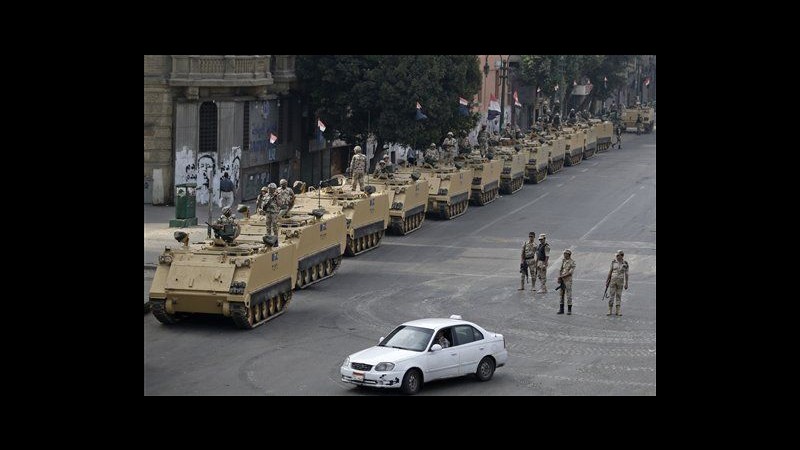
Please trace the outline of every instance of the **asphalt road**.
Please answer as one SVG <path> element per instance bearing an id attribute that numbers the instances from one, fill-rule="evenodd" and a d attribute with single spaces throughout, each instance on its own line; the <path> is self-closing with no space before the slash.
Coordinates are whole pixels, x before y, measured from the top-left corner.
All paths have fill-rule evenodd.
<path id="1" fill-rule="evenodd" d="M 236 330 L 229 318 L 204 316 L 173 326 L 162 325 L 150 314 L 144 315 L 144 395 L 400 395 L 394 390 L 364 389 L 340 382 L 339 367 L 346 355 L 373 345 L 401 322 L 426 317 L 447 317 L 453 313 L 506 336 L 510 356 L 507 366 L 498 369 L 490 382 L 480 383 L 473 376 L 428 383 L 419 395 L 656 395 L 656 135 L 637 136 L 626 134 L 622 149 L 614 149 L 550 176 L 540 185 L 526 184 L 522 190 L 483 207 L 470 206 L 466 214 L 451 221 L 426 220 L 421 229 L 405 237 L 386 236 L 380 247 L 354 258 L 345 258 L 335 277 L 296 293 L 286 314 L 252 331 Z M 530 231 L 547 234 L 552 249 L 546 295 L 519 290 L 519 252 Z M 616 249 L 623 249 L 630 264 L 630 287 L 623 295 L 622 317 L 606 316 L 607 302 L 602 299 L 606 274 Z M 573 315 L 556 315 L 558 303 L 555 280 L 564 247 L 572 249 L 577 268 L 573 287 Z M 151 280 L 145 270 L 145 292 Z"/>

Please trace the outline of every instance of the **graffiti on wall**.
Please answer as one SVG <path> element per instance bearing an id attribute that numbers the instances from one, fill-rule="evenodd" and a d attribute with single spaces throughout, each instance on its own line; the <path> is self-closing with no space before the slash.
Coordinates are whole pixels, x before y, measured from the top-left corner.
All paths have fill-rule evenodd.
<path id="1" fill-rule="evenodd" d="M 209 198 L 209 192 L 208 188 L 210 179 L 213 190 L 212 195 L 212 200 L 215 204 L 220 205 L 219 185 L 222 175 L 227 171 L 234 184 L 236 192 L 238 192 L 240 181 L 241 147 L 235 145 L 231 150 L 226 159 L 218 160 L 216 153 L 213 152 L 201 153 L 198 158 L 197 164 L 198 180 L 197 195 L 196 199 L 197 203 L 203 205 L 208 204 Z"/>
<path id="2" fill-rule="evenodd" d="M 197 179 L 196 202 L 203 205 L 208 204 L 209 198 L 209 185 L 214 179 L 216 164 L 216 152 L 206 152 L 198 154 L 197 165 Z"/>
<path id="3" fill-rule="evenodd" d="M 197 169 L 196 165 L 195 154 L 193 150 L 187 146 L 183 146 L 179 151 L 176 151 L 175 174 L 175 185 L 179 184 L 197 182 Z"/>

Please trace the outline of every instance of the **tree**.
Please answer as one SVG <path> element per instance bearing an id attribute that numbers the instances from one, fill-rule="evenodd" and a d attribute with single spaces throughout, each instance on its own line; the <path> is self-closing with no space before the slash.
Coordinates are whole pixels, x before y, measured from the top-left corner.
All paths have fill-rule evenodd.
<path id="1" fill-rule="evenodd" d="M 379 56 L 325 55 L 321 56 L 300 56 L 297 60 L 296 71 L 308 94 L 311 108 L 328 126 L 325 134 L 328 139 L 337 131 L 341 138 L 351 143 L 364 143 L 368 131 L 375 133 L 381 142 L 392 142 L 419 147 L 431 142 L 440 142 L 449 130 L 461 136 L 467 134 L 477 123 L 478 115 L 462 116 L 458 114 L 459 97 L 472 98 L 480 88 L 481 77 L 477 56 L 471 55 L 395 55 Z M 415 121 L 416 102 L 421 104 L 428 120 Z"/>

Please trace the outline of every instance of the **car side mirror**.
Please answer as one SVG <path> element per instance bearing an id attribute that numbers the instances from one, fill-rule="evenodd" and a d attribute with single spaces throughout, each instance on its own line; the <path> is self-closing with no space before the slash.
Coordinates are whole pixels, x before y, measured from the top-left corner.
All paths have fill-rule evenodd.
<path id="1" fill-rule="evenodd" d="M 384 337 L 380 337 L 378 342 L 379 344 L 383 341 Z"/>
<path id="2" fill-rule="evenodd" d="M 431 347 L 431 351 L 434 352 L 442 350 L 442 346 L 439 344 L 435 344 Z"/>

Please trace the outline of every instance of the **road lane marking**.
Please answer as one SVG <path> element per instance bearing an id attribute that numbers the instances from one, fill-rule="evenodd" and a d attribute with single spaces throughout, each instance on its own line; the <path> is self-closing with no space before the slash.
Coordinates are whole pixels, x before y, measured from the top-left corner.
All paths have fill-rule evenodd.
<path id="1" fill-rule="evenodd" d="M 504 215 L 498 218 L 484 226 L 475 230 L 469 234 L 474 235 L 478 233 L 500 221 L 511 215 L 515 214 L 523 209 L 528 207 L 544 197 L 550 193 L 546 192 L 541 195 L 532 201 Z"/>
<path id="2" fill-rule="evenodd" d="M 630 196 L 616 208 L 609 213 L 594 226 L 585 234 L 578 240 L 583 240 L 614 213 L 617 211 L 635 196 L 637 194 L 633 194 Z"/>

